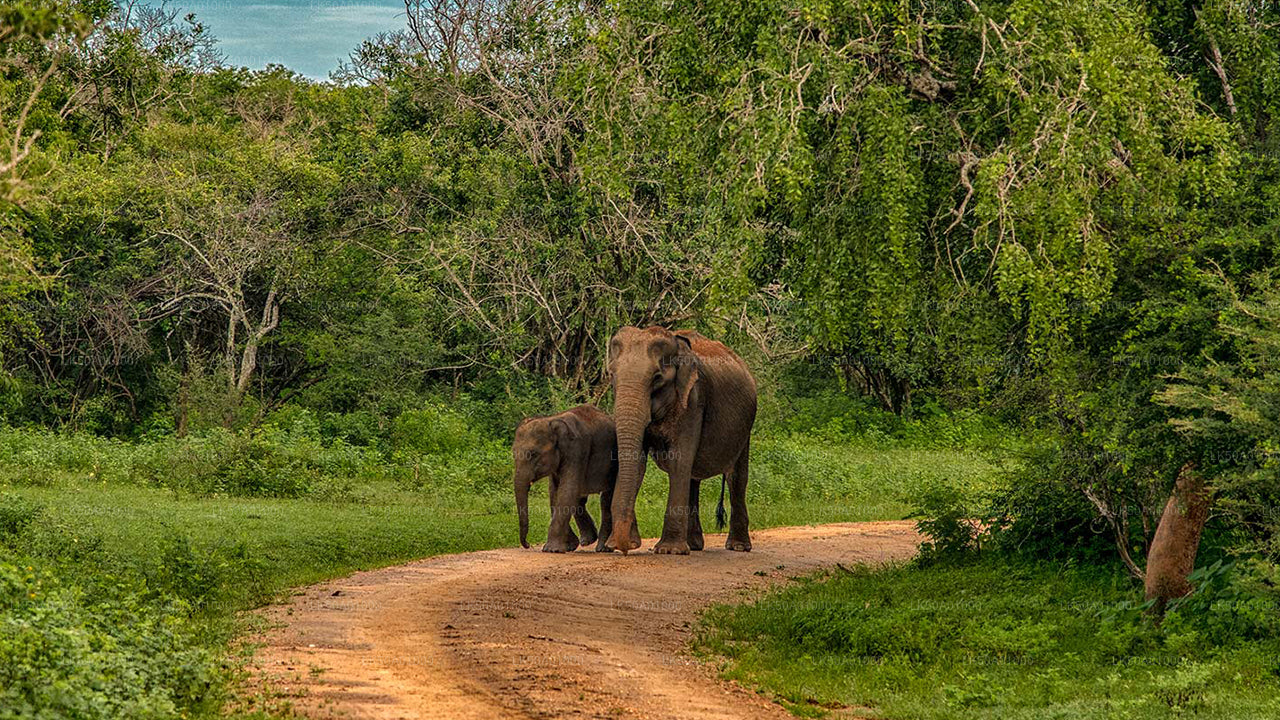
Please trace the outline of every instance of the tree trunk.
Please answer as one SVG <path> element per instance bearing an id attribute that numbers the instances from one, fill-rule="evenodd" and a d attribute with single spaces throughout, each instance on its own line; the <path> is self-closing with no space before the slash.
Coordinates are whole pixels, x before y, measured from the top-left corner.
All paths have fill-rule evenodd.
<path id="1" fill-rule="evenodd" d="M 186 438 L 188 431 L 190 404 L 190 371 L 184 367 L 182 373 L 178 390 L 175 434 L 179 438 Z"/>
<path id="2" fill-rule="evenodd" d="M 1194 472 L 1194 465 L 1189 463 L 1182 468 L 1173 491 L 1164 509 L 1149 550 L 1145 579 L 1145 599 L 1156 601 L 1151 611 L 1158 617 L 1162 616 L 1169 601 L 1185 596 L 1193 590 L 1187 578 L 1194 568 L 1202 532 L 1207 521 L 1212 500 L 1212 494 L 1199 474 Z"/>
<path id="3" fill-rule="evenodd" d="M 242 307 L 235 307 L 230 314 L 227 349 L 228 379 L 228 400 L 223 424 L 229 429 L 233 427 L 237 410 L 256 370 L 259 346 L 265 336 L 277 327 L 279 322 L 279 306 L 276 300 L 276 291 L 273 287 L 269 292 L 263 308 L 261 320 L 257 328 L 252 327 Z M 237 369 L 236 334 L 237 321 L 245 326 L 246 334 L 245 346 L 240 353 L 239 364 Z"/>

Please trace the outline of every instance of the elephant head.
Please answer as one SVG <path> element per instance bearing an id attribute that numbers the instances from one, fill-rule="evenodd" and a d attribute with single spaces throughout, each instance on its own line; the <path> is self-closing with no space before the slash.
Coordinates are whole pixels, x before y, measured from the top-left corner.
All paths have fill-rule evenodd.
<path id="1" fill-rule="evenodd" d="M 514 474 L 514 484 L 519 520 L 519 535 L 521 545 L 526 548 L 530 547 L 527 538 L 529 521 L 528 512 L 528 497 L 530 486 L 539 479 L 552 475 L 559 468 L 561 460 L 560 445 L 573 441 L 574 432 L 563 419 L 555 418 L 527 418 L 518 426 L 513 444 Z"/>
<path id="2" fill-rule="evenodd" d="M 654 426 L 673 426 L 686 408 L 699 372 L 699 360 L 693 352 L 688 338 L 659 327 L 640 329 L 628 326 L 621 329 L 611 339 L 608 356 L 608 369 L 615 397 L 614 418 L 616 426 L 619 459 L 618 476 L 612 503 L 613 524 L 610 545 L 625 552 L 636 547 L 631 538 L 631 529 L 635 522 L 635 503 L 645 470 L 647 457 L 645 434 Z"/>

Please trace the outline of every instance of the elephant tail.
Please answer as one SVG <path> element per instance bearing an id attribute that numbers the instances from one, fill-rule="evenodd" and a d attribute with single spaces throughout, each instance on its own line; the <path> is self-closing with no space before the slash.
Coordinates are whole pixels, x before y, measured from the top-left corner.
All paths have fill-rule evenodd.
<path id="1" fill-rule="evenodd" d="M 721 491 L 716 511 L 716 515 L 717 530 L 721 530 L 725 527 L 726 523 L 725 504 L 724 506 L 725 498 L 726 480 L 722 475 L 722 484 Z"/>

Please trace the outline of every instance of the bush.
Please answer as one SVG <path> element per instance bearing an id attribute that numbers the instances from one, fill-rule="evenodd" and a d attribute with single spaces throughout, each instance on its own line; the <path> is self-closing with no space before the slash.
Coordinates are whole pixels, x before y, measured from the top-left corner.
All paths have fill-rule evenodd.
<path id="1" fill-rule="evenodd" d="M 1280 566 L 1259 558 L 1252 558 L 1236 563 L 1218 561 L 1206 567 L 1198 568 L 1188 577 L 1195 589 L 1190 595 L 1171 602 L 1162 623 L 1162 629 L 1166 635 L 1187 646 L 1197 648 L 1242 640 L 1263 640 L 1280 636 Z"/>
<path id="2" fill-rule="evenodd" d="M 465 416 L 457 412 L 439 406 L 429 405 L 420 409 L 407 411 L 401 414 L 392 422 L 391 437 L 392 446 L 398 450 L 409 450 L 424 454 L 440 454 L 463 453 L 476 447 L 481 443 L 480 435 L 471 428 Z"/>
<path id="3" fill-rule="evenodd" d="M 498 372 L 476 381 L 468 391 L 436 402 L 462 409 L 472 426 L 483 435 L 506 443 L 510 442 L 520 421 L 527 417 L 563 411 L 585 402 L 579 393 L 565 381 L 519 372 Z"/>
<path id="4" fill-rule="evenodd" d="M 133 446 L 121 441 L 96 437 L 82 433 L 62 433 L 45 430 L 2 428 L 0 434 L 0 479 L 23 485 L 46 485 L 67 476 L 96 481 L 118 482 L 128 479 Z"/>
<path id="5" fill-rule="evenodd" d="M 957 559 L 969 552 L 978 551 L 983 533 L 983 526 L 973 519 L 974 515 L 966 503 L 964 493 L 953 486 L 945 484 L 936 484 L 926 488 L 916 502 L 916 507 L 911 516 L 920 518 L 916 523 L 916 530 L 927 538 L 920 546 L 919 561 L 924 563 Z"/>
<path id="6" fill-rule="evenodd" d="M 216 655 L 198 644 L 182 629 L 187 615 L 181 603 L 158 605 L 144 603 L 134 596 L 91 604 L 75 590 L 62 586 L 50 576 L 0 561 L 0 720 L 69 717 L 87 720 L 123 718 L 168 718 L 217 709 L 223 680 Z"/>
<path id="7" fill-rule="evenodd" d="M 993 490 L 981 496 L 968 497 L 970 517 L 983 520 L 984 526 L 982 545 L 994 551 L 1034 559 L 1074 560 L 1090 563 L 1108 563 L 1116 561 L 1116 554 L 1113 537 L 1098 524 L 1096 511 L 1088 501 L 1069 481 L 1073 469 L 1064 463 L 1060 450 L 1054 445 L 1032 445 L 1019 450 L 1014 462 L 997 477 Z M 931 510 L 921 507 L 923 517 L 932 518 Z"/>
<path id="8" fill-rule="evenodd" d="M 1139 586 L 1114 569 L 1032 562 L 987 554 L 967 564 L 912 564 L 822 574 L 769 592 L 748 604 L 714 607 L 698 624 L 695 642 L 703 650 L 726 658 L 728 676 L 766 689 L 803 707 L 872 707 L 877 716 L 940 720 L 956 718 L 1078 718 L 1127 717 L 1136 720 L 1164 720 L 1172 711 L 1207 718 L 1274 718 L 1280 679 L 1275 658 L 1280 634 L 1254 625 L 1255 639 L 1241 633 L 1210 636 L 1204 617 L 1197 621 L 1202 634 L 1195 642 L 1185 642 L 1190 626 L 1155 625 L 1145 613 Z M 1273 569 L 1262 569 L 1245 582 L 1214 570 L 1223 584 L 1265 582 Z M 957 708 L 990 708 L 977 712 L 957 712 Z"/>
<path id="9" fill-rule="evenodd" d="M 35 501 L 10 493 L 0 492 L 0 542 L 9 541 L 25 534 L 26 530 L 40 517 L 44 509 L 43 505 Z"/>
<path id="10" fill-rule="evenodd" d="M 159 559 L 147 582 L 156 599 L 175 597 L 181 599 L 193 614 L 205 611 L 216 603 L 228 600 L 253 603 L 266 600 L 269 594 L 266 578 L 266 563 L 252 553 L 243 541 L 225 547 L 219 546 L 195 548 L 186 536 L 174 534 L 164 540 Z"/>
<path id="11" fill-rule="evenodd" d="M 377 462 L 358 450 L 338 443 L 328 449 L 315 440 L 288 435 L 277 428 L 268 427 L 255 434 L 235 433 L 223 430 L 210 431 L 201 435 L 170 439 L 140 447 L 131 475 L 137 482 L 197 494 L 288 498 L 308 495 L 340 499 L 351 496 L 353 480 L 363 475 L 370 465 L 376 466 Z"/>
<path id="12" fill-rule="evenodd" d="M 385 418 L 370 411 L 356 411 L 348 413 L 324 413 L 319 422 L 321 437 L 328 442 L 338 441 L 354 447 L 381 447 L 385 441 L 390 423 Z"/>
<path id="13" fill-rule="evenodd" d="M 509 446 L 496 441 L 487 441 L 466 451 L 447 454 L 421 455 L 399 452 L 393 458 L 399 487 L 410 490 L 445 494 L 454 493 L 485 495 L 507 494 L 511 492 L 511 458 Z"/>
<path id="14" fill-rule="evenodd" d="M 901 417 L 882 409 L 869 399 L 846 391 L 830 388 L 813 390 L 805 394 L 777 394 L 762 398 L 756 434 L 767 436 L 798 434 L 812 436 L 825 441 L 874 447 L 903 446 L 922 448 L 979 449 L 986 451 L 1009 449 L 1017 437 L 990 416 L 971 411 L 951 413 L 934 403 L 927 403 L 911 416 Z"/>
<path id="15" fill-rule="evenodd" d="M 26 485 L 71 481 L 92 481 L 132 483 L 207 496 L 227 496 L 318 499 L 347 501 L 363 499 L 371 482 L 395 481 L 403 488 L 431 491 L 474 491 L 483 494 L 509 489 L 510 464 L 509 445 L 481 434 L 463 411 L 430 404 L 404 413 L 388 424 L 387 438 L 375 439 L 373 421 L 360 415 L 345 425 L 335 424 L 333 415 L 324 420 L 304 408 L 290 407 L 270 416 L 256 431 L 230 431 L 219 427 L 182 437 L 168 436 L 131 444 L 84 435 L 0 428 L 0 480 Z M 357 446 L 334 436 L 342 426 L 347 434 L 359 435 L 366 444 Z"/>

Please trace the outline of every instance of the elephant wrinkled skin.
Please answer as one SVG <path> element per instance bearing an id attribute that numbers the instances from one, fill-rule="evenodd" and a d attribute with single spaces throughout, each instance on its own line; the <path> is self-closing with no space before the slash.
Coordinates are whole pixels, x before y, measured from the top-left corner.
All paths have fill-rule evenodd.
<path id="1" fill-rule="evenodd" d="M 619 467 L 612 508 L 613 534 L 609 544 L 625 552 L 639 546 L 631 540 L 635 521 L 635 504 L 649 454 L 669 477 L 669 494 L 662 535 L 653 552 L 664 554 L 683 554 L 703 548 L 704 540 L 698 513 L 700 482 L 709 477 L 723 474 L 721 509 L 727 484 L 730 500 L 730 528 L 725 547 L 737 551 L 751 550 L 745 494 L 748 480 L 749 440 L 757 409 L 756 383 L 745 363 L 731 349 L 692 330 L 671 331 L 660 327 L 641 329 L 628 326 L 617 331 L 609 345 L 609 371 L 614 389 Z"/>
<path id="2" fill-rule="evenodd" d="M 607 543 L 612 527 L 611 507 L 618 465 L 614 424 L 609 415 L 592 406 L 582 405 L 556 415 L 524 419 L 518 427 L 513 444 L 514 482 L 519 518 L 521 546 L 528 548 L 528 491 L 534 481 L 550 476 L 551 521 L 543 552 L 571 552 L 598 540 L 596 551 L 606 552 L 614 549 Z M 587 495 L 601 494 L 601 524 L 599 534 L 586 508 Z M 639 544 L 639 531 L 632 526 L 631 539 L 635 545 Z M 574 520 L 582 537 L 578 538 L 570 527 L 570 517 Z"/>

